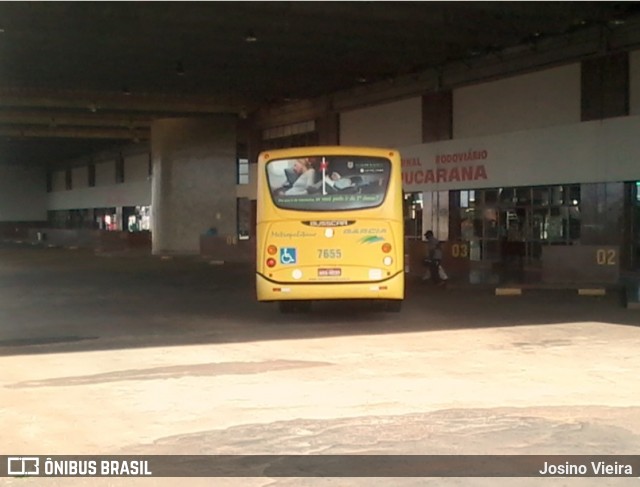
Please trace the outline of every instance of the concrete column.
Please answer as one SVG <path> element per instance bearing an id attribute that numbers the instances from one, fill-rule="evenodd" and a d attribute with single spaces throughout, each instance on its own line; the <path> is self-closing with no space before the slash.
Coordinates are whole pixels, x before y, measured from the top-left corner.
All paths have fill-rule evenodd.
<path id="1" fill-rule="evenodd" d="M 171 253 L 178 254 L 191 254 L 199 252 L 201 235 L 212 229 L 216 230 L 218 236 L 236 236 L 236 131 L 237 121 L 235 116 L 221 115 L 213 117 L 199 118 L 166 119 L 154 121 L 151 128 L 151 148 L 153 169 L 152 188 L 152 253 L 157 254 Z"/>
<path id="2" fill-rule="evenodd" d="M 322 115 L 316 118 L 316 129 L 318 133 L 318 141 L 319 145 L 339 145 L 340 130 L 339 129 L 339 114 L 330 112 Z"/>
<path id="3" fill-rule="evenodd" d="M 119 206 L 120 207 L 116 207 L 116 226 L 117 230 L 121 231 L 126 230 L 126 222 L 124 222 L 123 217 L 123 207 Z"/>
<path id="4" fill-rule="evenodd" d="M 442 241 L 449 240 L 449 191 L 430 192 L 426 191 L 423 194 L 423 233 L 428 230 L 432 230 L 437 238 Z"/>
<path id="5" fill-rule="evenodd" d="M 426 143 L 452 139 L 453 129 L 453 99 L 451 90 L 429 93 L 422 96 L 422 142 Z"/>
<path id="6" fill-rule="evenodd" d="M 18 164 L 11 161 L 0 160 L 0 222 L 39 222 L 46 221 L 47 215 L 46 168 L 39 165 Z"/>

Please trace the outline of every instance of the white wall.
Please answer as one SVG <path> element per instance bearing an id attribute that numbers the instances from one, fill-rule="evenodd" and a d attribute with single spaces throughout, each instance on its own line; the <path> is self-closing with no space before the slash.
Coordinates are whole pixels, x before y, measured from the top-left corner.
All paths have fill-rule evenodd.
<path id="1" fill-rule="evenodd" d="M 436 191 L 440 190 L 578 183 L 613 182 L 640 180 L 640 116 L 627 116 L 594 121 L 491 136 L 452 140 L 401 148 L 404 188 L 409 191 Z"/>
<path id="2" fill-rule="evenodd" d="M 630 94 L 629 105 L 631 115 L 640 115 L 640 50 L 629 52 L 629 86 Z"/>
<path id="3" fill-rule="evenodd" d="M 150 205 L 151 199 L 151 181 L 145 181 L 141 182 L 134 182 L 83 188 L 69 191 L 61 191 L 48 193 L 47 206 L 49 210 L 83 209 L 90 208 L 100 208 L 124 206 L 146 206 Z"/>
<path id="4" fill-rule="evenodd" d="M 0 165 L 0 221 L 43 221 L 47 219 L 46 206 L 46 173 L 44 167 L 40 166 L 31 167 L 15 165 Z"/>
<path id="5" fill-rule="evenodd" d="M 53 190 L 46 198 L 48 210 L 78 209 L 129 206 L 146 206 L 151 204 L 151 182 L 148 176 L 148 154 L 144 153 L 125 158 L 125 183 L 115 184 L 115 160 L 96 163 L 96 187 L 88 187 L 88 166 L 77 167 L 72 170 L 72 190 L 65 190 L 65 171 L 56 171 L 53 176 Z"/>
<path id="6" fill-rule="evenodd" d="M 577 123 L 581 121 L 581 74 L 580 63 L 565 66 L 457 89 L 453 93 L 453 138 L 473 137 Z"/>
<path id="7" fill-rule="evenodd" d="M 401 146 L 422 143 L 422 99 L 418 97 L 360 109 L 346 112 L 340 114 L 340 145 L 355 145 L 396 148 Z"/>

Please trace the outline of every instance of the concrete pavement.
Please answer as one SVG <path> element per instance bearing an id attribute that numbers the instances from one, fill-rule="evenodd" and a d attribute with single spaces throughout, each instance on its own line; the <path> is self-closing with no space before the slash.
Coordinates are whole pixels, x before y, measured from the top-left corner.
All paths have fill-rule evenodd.
<path id="1" fill-rule="evenodd" d="M 401 314 L 374 313 L 364 304 L 322 304 L 310 315 L 280 316 L 274 307 L 254 303 L 250 271 L 241 267 L 210 266 L 195 259 L 163 261 L 149 257 L 98 257 L 84 252 L 0 247 L 0 418 L 5 454 L 379 454 L 636 454 L 640 451 L 639 314 L 623 309 L 615 297 L 585 298 L 556 292 L 501 298 L 479 290 L 412 288 Z M 188 479 L 191 485 L 638 485 L 639 479 L 333 479 L 256 477 L 240 479 Z M 1 485 L 175 485 L 176 479 L 0 479 Z"/>

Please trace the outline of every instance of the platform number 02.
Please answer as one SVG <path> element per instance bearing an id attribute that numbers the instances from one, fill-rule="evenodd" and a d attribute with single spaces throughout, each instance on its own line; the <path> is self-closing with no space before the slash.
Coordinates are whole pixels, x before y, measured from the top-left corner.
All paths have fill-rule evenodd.
<path id="1" fill-rule="evenodd" d="M 596 261 L 598 265 L 616 265 L 616 250 L 612 249 L 597 249 L 596 254 Z"/>

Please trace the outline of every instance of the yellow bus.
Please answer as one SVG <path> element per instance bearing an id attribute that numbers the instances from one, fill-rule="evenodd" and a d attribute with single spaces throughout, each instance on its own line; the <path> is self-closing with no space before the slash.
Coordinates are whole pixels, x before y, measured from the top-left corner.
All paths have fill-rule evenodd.
<path id="1" fill-rule="evenodd" d="M 257 192 L 257 254 L 256 275 L 257 297 L 259 301 L 279 303 L 281 312 L 307 311 L 314 300 L 369 299 L 381 300 L 389 311 L 399 311 L 404 297 L 404 228 L 400 155 L 396 150 L 364 147 L 320 146 L 270 150 L 260 154 L 258 165 Z"/>

